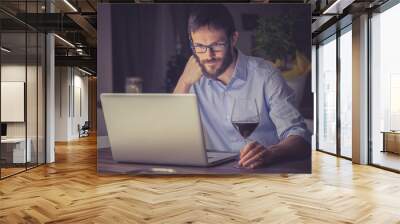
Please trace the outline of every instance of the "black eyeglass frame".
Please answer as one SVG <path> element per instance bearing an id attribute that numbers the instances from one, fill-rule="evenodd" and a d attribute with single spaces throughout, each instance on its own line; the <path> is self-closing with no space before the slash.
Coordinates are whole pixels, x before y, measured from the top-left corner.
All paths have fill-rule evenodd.
<path id="1" fill-rule="evenodd" d="M 213 52 L 220 52 L 224 50 L 227 46 L 231 46 L 230 45 L 231 38 L 229 36 L 228 40 L 222 43 L 214 43 L 210 45 L 207 45 L 195 46 L 192 39 L 191 35 L 189 33 L 190 46 L 194 54 L 195 53 L 206 53 L 208 49 Z M 195 48 L 197 47 L 201 47 L 205 49 L 204 50 L 200 52 L 197 52 Z M 220 50 L 215 50 L 214 47 L 216 46 L 220 46 L 224 47 Z"/>

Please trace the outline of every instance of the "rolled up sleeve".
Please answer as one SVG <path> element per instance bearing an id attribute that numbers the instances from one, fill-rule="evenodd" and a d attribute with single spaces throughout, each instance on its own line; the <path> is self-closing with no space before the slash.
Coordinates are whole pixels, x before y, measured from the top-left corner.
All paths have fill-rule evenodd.
<path id="1" fill-rule="evenodd" d="M 295 106 L 295 98 L 294 91 L 288 86 L 286 82 L 281 75 L 279 71 L 275 70 L 272 75 L 268 77 L 264 86 L 264 90 L 267 100 L 267 104 L 269 108 L 269 114 L 271 119 L 275 126 L 279 139 L 282 140 L 286 138 L 291 135 L 295 135 L 301 137 L 311 145 L 311 134 L 306 125 L 302 116 L 298 110 Z"/>

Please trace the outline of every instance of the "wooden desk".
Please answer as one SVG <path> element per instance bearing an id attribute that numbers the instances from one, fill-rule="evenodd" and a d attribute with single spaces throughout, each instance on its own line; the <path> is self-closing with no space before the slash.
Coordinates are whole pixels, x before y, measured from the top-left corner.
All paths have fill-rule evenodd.
<path id="1" fill-rule="evenodd" d="M 187 174 L 233 174 L 278 173 L 311 173 L 311 158 L 294 160 L 282 162 L 256 169 L 236 168 L 237 161 L 233 161 L 212 167 L 199 167 L 179 166 L 157 165 L 138 164 L 130 163 L 120 163 L 113 160 L 110 148 L 99 148 L 97 156 L 97 170 L 100 174 L 104 174 L 108 173 L 113 174 L 130 174 L 134 175 L 145 174 Z"/>
<path id="2" fill-rule="evenodd" d="M 391 131 L 385 131 L 381 132 L 383 135 L 383 148 L 382 152 L 390 152 L 398 154 L 400 154 L 400 132 L 398 131 L 395 132 Z"/>

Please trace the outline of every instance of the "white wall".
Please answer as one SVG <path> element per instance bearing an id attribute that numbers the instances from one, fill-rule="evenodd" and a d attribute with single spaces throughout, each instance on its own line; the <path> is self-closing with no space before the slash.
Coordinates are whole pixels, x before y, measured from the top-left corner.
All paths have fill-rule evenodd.
<path id="1" fill-rule="evenodd" d="M 83 125 L 88 119 L 88 78 L 81 72 L 75 68 L 69 67 L 56 67 L 56 80 L 55 87 L 56 85 L 55 98 L 55 141 L 67 141 L 79 138 L 78 128 L 78 124 Z"/>
<path id="2" fill-rule="evenodd" d="M 75 75 L 75 86 L 81 88 L 82 98 L 81 97 L 82 105 L 82 116 L 80 116 L 80 122 L 83 122 L 88 120 L 88 77 L 86 76 Z"/>
<path id="3" fill-rule="evenodd" d="M 25 65 L 11 64 L 9 65 L 2 65 L 1 68 L 1 81 L 17 81 L 26 82 L 25 77 L 26 73 L 25 69 Z M 10 137 L 25 137 L 25 123 L 23 122 L 13 122 L 11 123 L 7 123 L 7 136 Z M 31 74 L 32 67 L 28 67 L 28 74 Z M 7 108 L 1 108 L 3 110 Z"/>
<path id="4" fill-rule="evenodd" d="M 72 116 L 73 114 L 72 125 L 71 123 L 72 130 L 71 135 L 75 138 L 79 137 L 78 129 L 77 128 L 78 124 L 83 125 L 85 121 L 88 121 L 88 104 L 89 106 L 88 99 L 88 77 L 86 76 L 81 76 L 79 72 L 79 75 L 75 75 L 77 70 L 75 70 L 74 80 L 74 84 L 73 82 L 75 92 L 73 97 L 75 101 L 74 103 L 75 105 L 72 111 L 73 111 Z"/>
<path id="5" fill-rule="evenodd" d="M 1 65 L 1 81 L 11 81 L 26 82 L 25 77 L 27 74 L 30 85 L 36 85 L 36 82 L 32 76 L 36 76 L 36 66 L 29 66 L 25 67 L 25 65 L 15 64 Z M 25 137 L 25 122 L 7 122 L 7 137 Z M 33 109 L 35 111 L 37 110 L 31 108 L 26 112 L 28 112 L 27 117 L 28 123 L 28 129 L 31 127 L 36 131 L 36 113 L 32 113 Z M 27 97 L 28 105 L 36 99 L 36 88 L 28 88 Z M 36 108 L 36 100 L 33 106 Z M 31 132 L 28 130 L 28 138 Z M 3 111 L 8 108 L 2 108 Z"/>
<path id="6" fill-rule="evenodd" d="M 55 141 L 68 141 L 68 124 L 69 110 L 68 112 L 69 104 L 68 88 L 70 81 L 70 79 L 68 71 L 69 71 L 67 67 L 56 67 L 55 70 Z"/>
<path id="7" fill-rule="evenodd" d="M 44 129 L 45 124 L 44 115 L 44 86 L 43 79 L 44 75 L 41 66 L 37 67 L 29 64 L 26 68 L 25 64 L 20 64 L 15 63 L 11 64 L 3 64 L 1 67 L 1 81 L 22 82 L 26 83 L 26 105 L 21 109 L 26 111 L 27 119 L 25 122 L 7 122 L 7 138 L 24 138 L 25 134 L 31 141 L 32 160 L 32 161 L 36 162 L 36 157 L 39 158 L 39 163 L 44 163 L 44 144 L 45 146 L 44 137 L 45 132 Z M 1 110 L 10 110 L 10 108 L 1 108 Z M 38 157 L 36 153 L 40 153 Z M 2 96 L 3 98 L 8 96 Z"/>

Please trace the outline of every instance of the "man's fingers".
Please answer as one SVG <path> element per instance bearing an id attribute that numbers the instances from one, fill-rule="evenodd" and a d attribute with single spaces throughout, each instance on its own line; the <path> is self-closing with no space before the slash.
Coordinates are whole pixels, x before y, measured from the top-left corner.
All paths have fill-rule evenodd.
<path id="1" fill-rule="evenodd" d="M 260 145 L 258 142 L 254 141 L 254 142 L 249 143 L 246 145 L 245 146 L 240 152 L 241 152 L 241 158 L 243 158 L 247 154 L 253 150 Z"/>
<path id="2" fill-rule="evenodd" d="M 257 168 L 263 165 L 263 161 L 257 161 L 253 163 L 247 168 L 255 169 L 253 168 Z"/>
<path id="3" fill-rule="evenodd" d="M 262 145 L 257 145 L 256 147 L 249 149 L 249 151 L 240 159 L 239 164 L 239 165 L 243 165 L 243 163 L 247 161 L 247 160 L 251 158 L 259 152 L 263 147 Z"/>
<path id="4" fill-rule="evenodd" d="M 191 55 L 190 61 L 190 65 L 192 69 L 193 69 L 195 74 L 201 75 L 202 73 L 201 68 L 198 62 L 193 55 L 192 57 Z"/>
<path id="5" fill-rule="evenodd" d="M 252 157 L 247 160 L 244 163 L 243 161 L 243 166 L 246 167 L 251 167 L 252 164 L 257 163 L 261 161 L 261 162 L 263 161 L 264 153 L 265 152 L 264 149 L 260 149 L 262 150 L 260 151 Z"/>
<path id="6" fill-rule="evenodd" d="M 195 58 L 193 54 L 189 59 L 189 61 L 194 62 L 195 62 Z"/>
<path id="7" fill-rule="evenodd" d="M 188 65 L 192 68 L 197 68 L 198 66 L 196 61 L 194 57 L 192 56 L 191 56 L 188 62 Z"/>
<path id="8" fill-rule="evenodd" d="M 256 146 L 256 142 L 252 142 L 250 143 L 245 145 L 245 146 L 240 152 L 240 158 L 242 158 L 249 152 L 250 152 L 252 148 Z"/>

